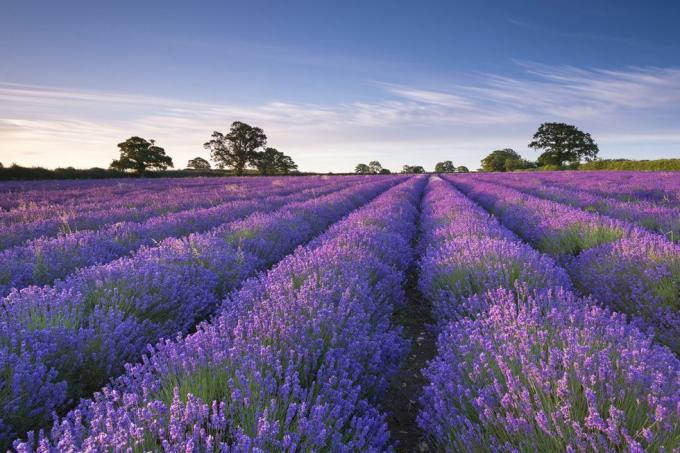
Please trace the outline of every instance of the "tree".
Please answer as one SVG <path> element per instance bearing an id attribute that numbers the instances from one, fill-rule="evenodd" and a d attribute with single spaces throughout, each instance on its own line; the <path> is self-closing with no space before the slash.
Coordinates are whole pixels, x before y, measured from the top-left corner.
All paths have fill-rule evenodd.
<path id="1" fill-rule="evenodd" d="M 369 168 L 371 173 L 375 174 L 379 174 L 383 168 L 379 161 L 370 161 L 368 165 Z"/>
<path id="2" fill-rule="evenodd" d="M 268 147 L 262 152 L 257 152 L 253 160 L 256 167 L 261 175 L 271 175 L 279 173 L 288 174 L 290 171 L 297 170 L 297 166 L 291 158 L 283 153 L 274 148 Z"/>
<path id="3" fill-rule="evenodd" d="M 544 151 L 538 158 L 539 165 L 556 165 L 560 166 L 567 162 L 574 163 L 578 163 L 584 160 L 589 162 L 596 159 L 599 151 L 598 145 L 594 141 L 589 133 L 584 133 L 574 126 L 563 123 L 542 123 L 533 137 L 533 141 L 527 145 L 531 148 Z"/>
<path id="4" fill-rule="evenodd" d="M 503 171 L 511 172 L 520 169 L 525 168 L 525 164 L 524 160 L 520 158 L 521 159 L 509 159 L 505 160 L 504 166 L 504 170 Z"/>
<path id="5" fill-rule="evenodd" d="M 451 173 L 455 172 L 455 168 L 452 162 L 453 161 L 448 160 L 443 162 L 438 162 L 435 166 L 435 170 L 433 170 L 437 173 Z"/>
<path id="6" fill-rule="evenodd" d="M 505 149 L 495 150 L 487 156 L 481 161 L 482 165 L 482 170 L 486 172 L 503 172 L 512 169 L 520 168 L 523 164 L 525 162 L 519 154 L 511 149 L 507 148 Z"/>
<path id="7" fill-rule="evenodd" d="M 469 173 L 469 169 L 465 166 L 460 166 L 456 168 L 456 172 L 459 173 Z"/>
<path id="8" fill-rule="evenodd" d="M 110 164 L 110 168 L 123 171 L 128 170 L 133 170 L 142 175 L 147 169 L 156 170 L 164 170 L 169 167 L 173 167 L 172 159 L 166 155 L 164 149 L 155 145 L 154 139 L 147 140 L 134 136 L 117 145 L 120 150 L 120 158 L 114 161 Z"/>
<path id="9" fill-rule="evenodd" d="M 382 168 L 379 173 L 380 174 L 391 174 L 391 171 L 390 170 L 386 168 Z"/>
<path id="10" fill-rule="evenodd" d="M 358 164 L 355 168 L 355 173 L 359 174 L 390 174 L 389 169 L 386 173 L 379 161 L 372 161 L 367 165 L 362 163 Z"/>
<path id="11" fill-rule="evenodd" d="M 262 175 L 272 175 L 276 173 L 276 162 L 279 154 L 283 154 L 274 148 L 268 147 L 262 152 L 258 152 L 255 156 L 254 160 L 254 164 L 258 171 Z"/>
<path id="12" fill-rule="evenodd" d="M 402 173 L 409 173 L 420 174 L 425 173 L 424 167 L 420 166 L 416 166 L 404 165 L 402 168 Z"/>
<path id="13" fill-rule="evenodd" d="M 291 157 L 282 153 L 276 164 L 278 173 L 287 174 L 298 170 L 298 166 Z"/>
<path id="14" fill-rule="evenodd" d="M 197 157 L 188 161 L 187 168 L 190 168 L 198 170 L 207 170 L 211 168 L 211 166 L 209 162 L 205 159 L 201 157 Z"/>
<path id="15" fill-rule="evenodd" d="M 358 174 L 370 174 L 371 172 L 371 170 L 369 166 L 365 164 L 361 163 L 355 167 L 355 173 Z"/>
<path id="16" fill-rule="evenodd" d="M 210 150 L 211 158 L 221 170 L 226 167 L 233 169 L 236 175 L 243 175 L 245 168 L 249 165 L 254 165 L 257 157 L 257 150 L 264 147 L 266 144 L 267 138 L 262 129 L 257 127 L 253 127 L 242 122 L 237 121 L 231 124 L 230 132 L 226 135 L 214 130 L 211 137 L 212 139 L 204 144 L 204 148 Z"/>

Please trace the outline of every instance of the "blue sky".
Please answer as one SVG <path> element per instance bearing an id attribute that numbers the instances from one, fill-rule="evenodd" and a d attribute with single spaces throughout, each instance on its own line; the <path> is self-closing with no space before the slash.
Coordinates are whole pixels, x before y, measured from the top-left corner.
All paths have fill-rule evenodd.
<path id="1" fill-rule="evenodd" d="M 225 131 L 233 120 L 245 121 L 264 128 L 272 145 L 292 156 L 303 170 L 351 171 L 356 163 L 377 159 L 395 171 L 405 164 L 419 164 L 429 168 L 444 158 L 477 169 L 480 159 L 491 150 L 510 146 L 529 159 L 537 155 L 525 146 L 542 121 L 567 121 L 591 133 L 600 145 L 602 157 L 655 158 L 680 156 L 680 3 L 667 1 L 383 1 L 113 2 L 51 2 L 3 0 L 0 12 L 0 162 L 47 166 L 107 166 L 117 153 L 116 143 L 134 134 L 156 139 L 182 168 L 190 157 L 208 157 L 202 146 L 213 130 Z"/>

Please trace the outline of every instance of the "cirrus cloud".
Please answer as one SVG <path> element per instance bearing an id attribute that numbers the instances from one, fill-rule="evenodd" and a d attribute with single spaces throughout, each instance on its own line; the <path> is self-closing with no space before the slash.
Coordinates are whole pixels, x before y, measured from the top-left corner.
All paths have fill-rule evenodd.
<path id="1" fill-rule="evenodd" d="M 155 138 L 175 159 L 175 164 L 181 167 L 190 158 L 204 153 L 201 146 L 213 130 L 225 130 L 233 120 L 247 121 L 264 128 L 272 144 L 294 157 L 303 170 L 350 171 L 357 161 L 378 159 L 395 170 L 405 163 L 417 163 L 430 167 L 443 158 L 475 168 L 485 153 L 497 147 L 513 147 L 522 153 L 538 123 L 545 121 L 567 121 L 591 132 L 600 144 L 603 156 L 641 158 L 680 156 L 680 133 L 677 122 L 680 112 L 680 68 L 635 67 L 610 70 L 518 63 L 522 75 L 513 77 L 490 74 L 478 74 L 472 83 L 455 81 L 439 87 L 408 86 L 372 81 L 376 99 L 371 101 L 349 99 L 333 105 L 274 100 L 246 105 L 229 105 L 114 93 L 71 90 L 49 87 L 0 83 L 0 161 L 51 167 L 72 165 L 77 167 L 106 166 L 116 154 L 115 144 L 132 134 Z"/>

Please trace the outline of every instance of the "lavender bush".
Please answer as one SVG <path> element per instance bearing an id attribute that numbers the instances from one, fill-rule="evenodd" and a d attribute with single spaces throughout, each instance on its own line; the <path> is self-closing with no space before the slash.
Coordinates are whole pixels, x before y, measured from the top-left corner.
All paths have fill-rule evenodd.
<path id="1" fill-rule="evenodd" d="M 450 187 L 433 183 L 424 200 L 422 228 L 429 244 L 420 262 L 420 289 L 433 305 L 434 316 L 442 327 L 437 344 L 437 355 L 424 372 L 428 383 L 420 400 L 422 409 L 417 420 L 433 447 L 442 451 L 660 451 L 678 448 L 680 408 L 680 362 L 669 350 L 653 343 L 654 337 L 627 323 L 625 316 L 600 308 L 590 299 L 578 299 L 569 289 L 571 284 L 565 271 L 550 259 L 509 236 L 499 240 L 495 222 L 470 222 L 470 218 L 482 218 L 486 215 Z M 471 229 L 452 227 L 456 235 L 436 234 L 461 219 Z M 589 249 L 580 256 L 618 246 L 623 240 Z M 520 216 L 525 204 L 519 204 L 517 213 L 507 215 Z M 528 224 L 521 231 L 534 231 L 535 225 Z M 604 274 L 614 276 L 613 271 L 602 269 Z M 659 248 L 650 255 L 660 255 Z M 584 269 L 585 276 L 594 274 Z"/>
<path id="2" fill-rule="evenodd" d="M 270 211 L 290 202 L 302 200 L 332 192 L 346 186 L 344 182 L 339 185 L 329 184 L 324 188 L 297 186 L 280 191 L 272 191 L 271 195 L 262 197 L 254 197 L 250 200 L 226 202 L 210 208 L 196 209 L 155 217 L 140 223 L 134 222 L 119 222 L 109 227 L 94 231 L 81 231 L 52 238 L 42 238 L 30 241 L 24 245 L 8 249 L 0 253 L 0 295 L 5 296 L 13 289 L 19 289 L 31 285 L 41 285 L 50 284 L 58 278 L 62 278 L 79 268 L 105 263 L 127 254 L 143 246 L 151 246 L 168 237 L 180 237 L 192 233 L 206 231 L 258 211 Z"/>
<path id="3" fill-rule="evenodd" d="M 419 277 L 418 286 L 422 294 L 431 301 L 434 320 L 441 324 L 450 319 L 466 315 L 473 308 L 466 302 L 470 296 L 498 288 L 512 289 L 519 285 L 524 288 L 571 288 L 571 283 L 565 271 L 556 265 L 552 259 L 537 252 L 527 245 L 522 243 L 495 219 L 455 189 L 447 182 L 437 178 L 430 181 L 423 202 L 420 249 L 424 251 L 419 261 Z"/>
<path id="4" fill-rule="evenodd" d="M 589 192 L 582 187 L 566 187 L 552 185 L 539 177 L 533 178 L 528 178 L 512 174 L 507 176 L 497 176 L 487 179 L 488 181 L 503 184 L 529 194 L 574 206 L 588 211 L 597 212 L 612 217 L 635 223 L 650 230 L 666 236 L 673 240 L 680 240 L 680 207 L 670 207 L 659 204 L 653 201 L 639 200 L 624 201 L 609 197 Z"/>
<path id="5" fill-rule="evenodd" d="M 677 449 L 680 432 L 680 361 L 667 349 L 652 343 L 652 338 L 626 322 L 625 318 L 567 293 L 544 292 L 522 298 L 504 289 L 487 294 L 488 315 L 453 322 L 444 329 L 438 341 L 439 354 L 425 372 L 430 382 L 424 392 L 419 423 L 432 437 L 432 442 L 444 451 L 671 451 Z"/>
<path id="6" fill-rule="evenodd" d="M 673 349 L 676 353 L 680 353 L 680 245 L 671 243 L 661 237 L 648 235 L 624 239 L 583 252 L 570 266 L 570 271 L 573 276 L 575 284 L 584 292 L 590 293 L 599 301 L 607 304 L 622 312 L 641 317 L 644 325 L 651 327 L 659 340 Z"/>
<path id="7" fill-rule="evenodd" d="M 247 451 L 383 451 L 389 449 L 385 419 L 372 403 L 385 387 L 406 347 L 390 323 L 392 308 L 403 302 L 404 267 L 412 260 L 410 241 L 415 231 L 416 205 L 424 180 L 414 178 L 388 192 L 349 217 L 313 243 L 285 259 L 266 274 L 252 280 L 225 301 L 220 314 L 212 322 L 202 324 L 194 335 L 158 344 L 142 363 L 129 368 L 126 374 L 55 424 L 49 436 L 33 436 L 27 443 L 15 442 L 16 451 L 28 452 L 36 445 L 45 452 L 63 449 L 120 450 L 124 449 L 186 451 L 212 450 Z"/>
<path id="8" fill-rule="evenodd" d="M 191 235 L 182 239 L 168 239 L 155 248 L 144 248 L 131 257 L 120 259 L 105 265 L 85 268 L 51 288 L 32 287 L 10 295 L 5 302 L 6 310 L 0 314 L 0 371 L 0 405 L 6 435 L 16 435 L 45 423 L 54 411 L 62 410 L 103 385 L 107 379 L 120 373 L 125 362 L 137 360 L 146 344 L 179 332 L 185 332 L 213 311 L 222 297 L 247 277 L 282 258 L 297 245 L 311 237 L 352 209 L 364 203 L 399 180 L 383 179 L 308 201 L 292 203 L 270 214 L 254 214 L 245 219 L 207 233 Z"/>
<path id="9" fill-rule="evenodd" d="M 422 372 L 427 382 L 422 392 L 405 396 L 421 402 L 417 423 L 433 451 L 680 451 L 680 304 L 680 245 L 663 230 L 679 226 L 680 182 L 671 174 L 553 172 L 493 175 L 306 177 L 280 178 L 201 178 L 182 180 L 9 182 L 0 186 L 0 290 L 5 292 L 0 313 L 0 447 L 22 452 L 101 451 L 393 451 L 388 424 L 400 416 L 384 412 L 401 372 L 413 369 L 409 344 L 396 324 L 405 308 L 407 273 L 417 268 L 417 289 L 431 305 L 437 339 L 436 355 Z M 409 300 L 408 311 L 422 300 Z"/>

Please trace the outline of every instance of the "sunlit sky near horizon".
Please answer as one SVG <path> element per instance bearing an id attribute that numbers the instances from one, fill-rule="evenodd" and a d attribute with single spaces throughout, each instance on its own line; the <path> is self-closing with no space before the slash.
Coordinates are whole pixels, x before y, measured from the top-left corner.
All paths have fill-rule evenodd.
<path id="1" fill-rule="evenodd" d="M 526 147 L 540 122 L 565 121 L 591 133 L 600 146 L 600 156 L 642 159 L 680 157 L 680 2 L 668 1 L 341 1 L 230 1 L 176 2 L 168 1 L 106 2 L 1 0 L 0 7 L 0 162 L 5 164 L 88 167 L 106 167 L 117 154 L 116 144 L 133 135 L 154 138 L 175 161 L 175 168 L 183 168 L 190 157 L 210 157 L 202 146 L 213 130 L 226 131 L 235 119 L 264 128 L 271 145 L 292 156 L 303 171 L 351 171 L 357 163 L 377 160 L 394 171 L 409 163 L 431 168 L 442 159 L 477 169 L 480 159 L 493 149 L 511 147 L 530 160 L 538 154 Z"/>

